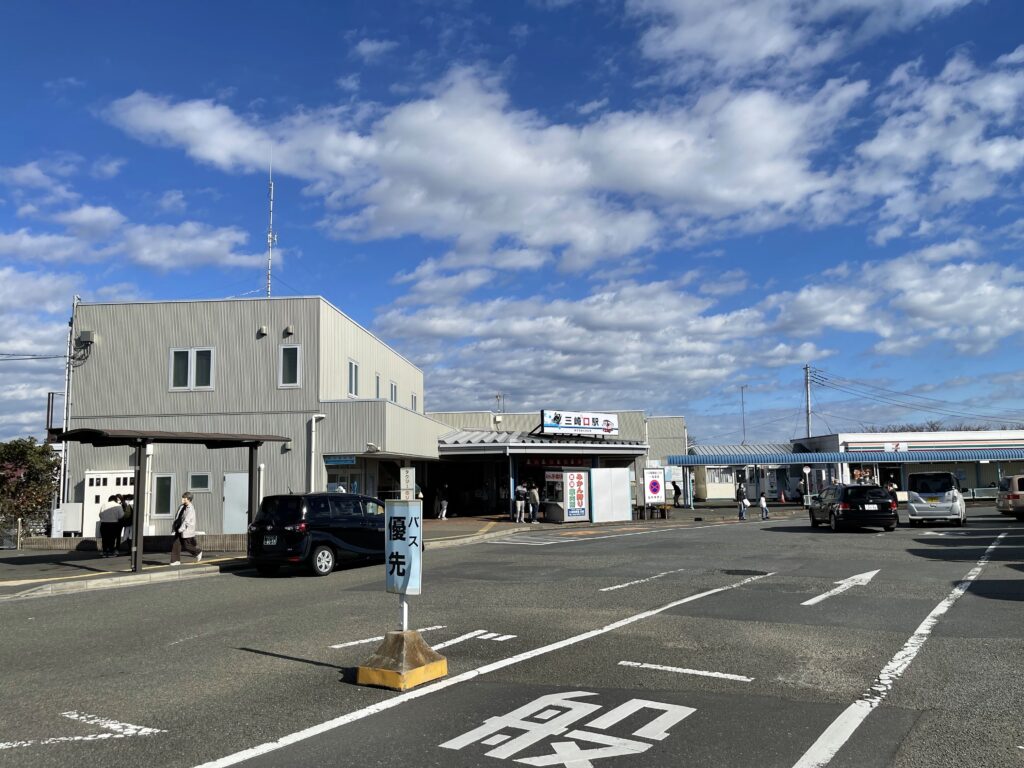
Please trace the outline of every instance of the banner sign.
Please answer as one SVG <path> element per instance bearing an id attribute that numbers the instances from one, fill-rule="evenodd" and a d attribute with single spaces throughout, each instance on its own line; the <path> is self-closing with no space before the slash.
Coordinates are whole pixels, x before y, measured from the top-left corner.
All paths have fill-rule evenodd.
<path id="1" fill-rule="evenodd" d="M 415 500 L 416 494 L 415 467 L 404 467 L 400 469 L 400 498 L 404 501 L 408 501 Z"/>
<path id="2" fill-rule="evenodd" d="M 408 595 L 421 595 L 422 552 L 423 548 L 422 533 L 422 502 L 417 500 L 409 501 L 385 500 L 385 567 L 387 592 Z"/>
<path id="3" fill-rule="evenodd" d="M 589 519 L 588 493 L 589 489 L 589 473 L 569 471 L 564 473 L 563 497 L 566 521 L 575 520 L 579 521 Z"/>
<path id="4" fill-rule="evenodd" d="M 587 436 L 619 436 L 618 414 L 595 413 L 589 412 L 575 412 L 555 410 L 542 410 L 541 415 L 541 433 L 549 435 L 553 434 Z"/>
<path id="5" fill-rule="evenodd" d="M 645 468 L 643 471 L 645 499 L 645 505 L 657 504 L 661 504 L 665 503 L 665 488 L 664 469 L 660 468 Z"/>

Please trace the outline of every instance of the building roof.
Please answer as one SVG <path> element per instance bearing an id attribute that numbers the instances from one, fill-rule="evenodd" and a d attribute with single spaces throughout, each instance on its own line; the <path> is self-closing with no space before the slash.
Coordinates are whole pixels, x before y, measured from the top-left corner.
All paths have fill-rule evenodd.
<path id="1" fill-rule="evenodd" d="M 707 456 L 726 454 L 734 455 L 738 454 L 763 455 L 793 453 L 792 445 L 783 443 L 753 443 L 749 444 L 711 445 L 694 445 L 690 447 L 688 453 L 692 455 Z"/>
<path id="2" fill-rule="evenodd" d="M 189 444 L 201 444 L 211 449 L 260 446 L 263 442 L 288 442 L 291 438 L 274 435 L 266 435 L 190 432 L 174 432 L 164 431 L 82 428 L 60 433 L 54 439 L 59 442 L 79 442 L 101 447 L 133 445 L 148 443 Z"/>
<path id="3" fill-rule="evenodd" d="M 449 455 L 473 453 L 563 453 L 567 454 L 582 453 L 598 454 L 643 455 L 649 446 L 642 442 L 577 436 L 569 437 L 541 435 L 518 431 L 460 430 L 455 430 L 438 437 L 439 455 Z"/>
<path id="4" fill-rule="evenodd" d="M 979 449 L 973 450 L 903 451 L 899 452 L 869 451 L 806 453 L 781 453 L 773 454 L 757 453 L 713 454 L 701 455 L 693 454 L 668 456 L 667 461 L 670 465 L 685 466 L 810 465 L 849 463 L 880 463 L 903 464 L 936 462 L 1017 461 L 1024 461 L 1024 449 Z"/>

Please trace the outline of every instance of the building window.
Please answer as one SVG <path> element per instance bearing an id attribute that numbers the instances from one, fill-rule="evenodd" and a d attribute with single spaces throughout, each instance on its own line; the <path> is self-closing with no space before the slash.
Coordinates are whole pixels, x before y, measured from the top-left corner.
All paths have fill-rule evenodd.
<path id="1" fill-rule="evenodd" d="M 411 393 L 411 408 L 413 411 L 417 411 L 418 407 L 417 397 L 416 393 Z"/>
<path id="2" fill-rule="evenodd" d="M 301 386 L 300 373 L 301 349 L 300 345 L 282 345 L 280 348 L 278 388 L 297 388 Z"/>
<path id="3" fill-rule="evenodd" d="M 394 382 L 390 382 L 390 401 L 397 404 L 398 398 L 398 385 Z"/>
<path id="4" fill-rule="evenodd" d="M 169 381 L 169 389 L 178 391 L 213 390 L 214 383 L 215 352 L 213 348 L 179 348 L 170 350 Z"/>
<path id="5" fill-rule="evenodd" d="M 195 492 L 207 492 L 211 491 L 211 479 L 209 473 L 190 473 L 188 476 L 188 490 Z"/>
<path id="6" fill-rule="evenodd" d="M 348 363 L 348 393 L 350 396 L 357 397 L 359 393 L 359 364 L 351 360 Z"/>
<path id="7" fill-rule="evenodd" d="M 734 468 L 730 467 L 707 467 L 707 482 L 712 483 L 727 483 L 731 484 L 736 482 L 736 477 Z"/>
<path id="8" fill-rule="evenodd" d="M 378 372 L 375 376 L 375 398 L 380 400 L 381 396 L 381 376 Z"/>
<path id="9" fill-rule="evenodd" d="M 154 502 L 153 513 L 153 517 L 169 517 L 177 511 L 176 502 L 174 495 L 174 474 L 154 474 L 154 494 L 153 498 Z"/>

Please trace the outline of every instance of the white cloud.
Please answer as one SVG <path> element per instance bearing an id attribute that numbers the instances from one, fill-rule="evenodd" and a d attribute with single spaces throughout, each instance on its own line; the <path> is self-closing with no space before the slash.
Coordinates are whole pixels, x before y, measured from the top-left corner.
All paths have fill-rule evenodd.
<path id="1" fill-rule="evenodd" d="M 114 158 L 106 157 L 95 160 L 91 167 L 90 173 L 94 178 L 101 179 L 110 179 L 116 177 L 128 161 L 123 158 Z"/>
<path id="2" fill-rule="evenodd" d="M 249 238 L 247 233 L 235 227 L 215 227 L 192 221 L 176 225 L 133 225 L 126 228 L 116 249 L 135 262 L 164 271 L 208 265 L 247 267 L 259 267 L 265 262 L 265 255 L 243 253 L 238 250 L 246 245 Z"/>
<path id="3" fill-rule="evenodd" d="M 31 233 L 26 227 L 10 233 L 0 232 L 0 256 L 6 256 L 33 262 L 58 262 L 76 260 L 89 261 L 92 256 L 87 246 L 78 238 L 67 235 L 43 233 L 37 234 Z"/>
<path id="4" fill-rule="evenodd" d="M 114 208 L 107 206 L 94 206 L 86 204 L 72 210 L 54 214 L 51 218 L 55 221 L 64 225 L 74 234 L 79 237 L 90 239 L 104 238 L 109 236 L 125 223 L 126 218 Z"/>
<path id="5" fill-rule="evenodd" d="M 1011 65 L 1024 64 L 1024 44 L 1016 48 L 1013 52 L 1000 56 L 997 60 L 997 64 L 1004 65 Z"/>
<path id="6" fill-rule="evenodd" d="M 589 115 L 595 112 L 602 110 L 609 104 L 609 98 L 602 98 L 604 99 L 590 101 L 578 107 L 577 110 L 581 115 Z"/>
<path id="7" fill-rule="evenodd" d="M 157 208 L 163 212 L 168 213 L 183 213 L 187 207 L 183 191 L 179 190 L 166 190 L 157 201 Z"/>
<path id="8" fill-rule="evenodd" d="M 37 271 L 21 272 L 12 267 L 0 267 L 0 314 L 7 315 L 13 312 L 33 312 L 38 311 L 53 313 L 67 310 L 80 278 L 74 275 Z M 5 345 L 4 351 L 31 351 L 22 349 L 13 350 Z"/>
<path id="9" fill-rule="evenodd" d="M 353 93 L 359 90 L 360 86 L 360 75 L 355 73 L 338 77 L 335 82 L 338 88 L 347 92 Z"/>
<path id="10" fill-rule="evenodd" d="M 84 87 L 86 82 L 72 76 L 46 81 L 43 86 L 49 90 L 57 92 Z"/>
<path id="11" fill-rule="evenodd" d="M 74 159 L 65 157 L 41 161 L 32 161 L 19 166 L 9 167 L 0 167 L 0 182 L 15 189 L 21 194 L 34 194 L 39 195 L 32 201 L 39 205 L 45 205 L 77 199 L 78 195 L 57 178 L 73 174 L 76 168 Z"/>
<path id="12" fill-rule="evenodd" d="M 701 293 L 711 296 L 723 296 L 734 295 L 746 291 L 748 286 L 748 277 L 745 271 L 741 269 L 728 270 L 701 284 L 699 288 Z"/>
<path id="13" fill-rule="evenodd" d="M 398 46 L 397 42 L 390 40 L 363 38 L 353 47 L 353 54 L 367 62 L 375 61 Z"/>

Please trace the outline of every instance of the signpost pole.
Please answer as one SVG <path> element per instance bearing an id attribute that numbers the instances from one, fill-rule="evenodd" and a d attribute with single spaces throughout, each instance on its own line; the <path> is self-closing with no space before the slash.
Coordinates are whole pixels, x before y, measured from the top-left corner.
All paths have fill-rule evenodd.
<path id="1" fill-rule="evenodd" d="M 409 627 L 408 616 L 408 602 L 405 594 L 399 594 L 399 609 L 400 621 L 399 619 L 400 630 L 403 632 L 407 631 Z"/>

